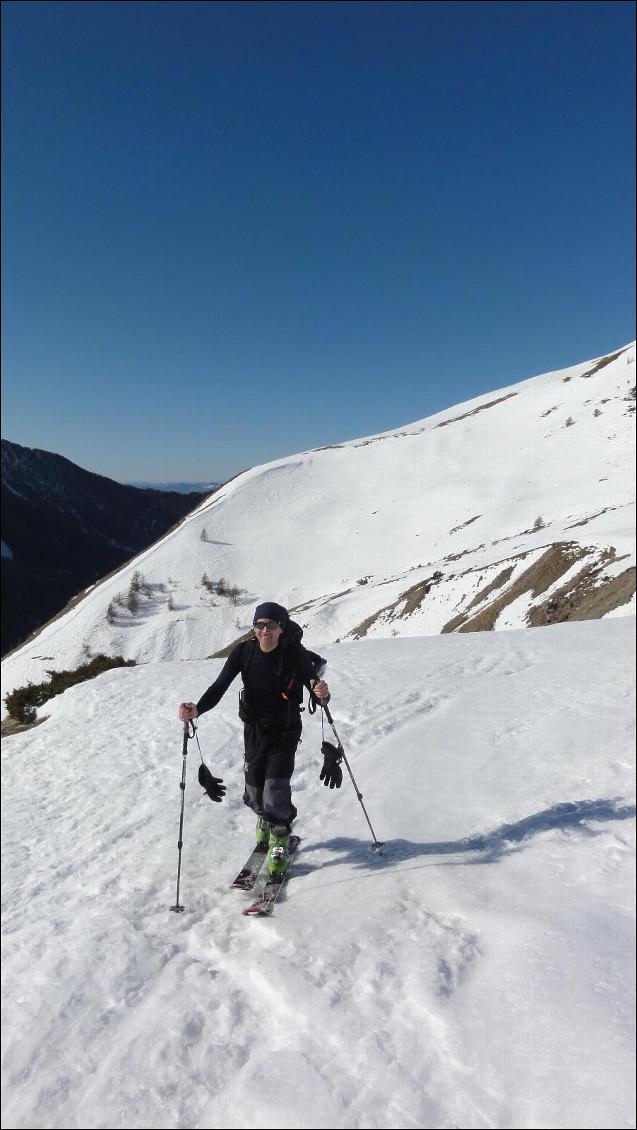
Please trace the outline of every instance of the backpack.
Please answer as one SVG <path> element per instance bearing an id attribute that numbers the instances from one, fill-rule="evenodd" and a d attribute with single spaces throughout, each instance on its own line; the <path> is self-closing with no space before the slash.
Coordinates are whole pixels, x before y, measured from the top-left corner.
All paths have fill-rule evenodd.
<path id="1" fill-rule="evenodd" d="M 281 696 L 286 702 L 301 705 L 303 701 L 303 688 L 313 679 L 320 679 L 328 662 L 317 654 L 303 647 L 300 642 L 304 633 L 299 625 L 290 621 L 280 638 L 279 646 L 281 651 L 274 669 L 275 673 L 281 680 Z M 258 643 L 254 637 L 243 642 L 240 671 L 245 683 L 245 676 L 255 656 Z M 309 710 L 313 713 L 311 699 Z"/>

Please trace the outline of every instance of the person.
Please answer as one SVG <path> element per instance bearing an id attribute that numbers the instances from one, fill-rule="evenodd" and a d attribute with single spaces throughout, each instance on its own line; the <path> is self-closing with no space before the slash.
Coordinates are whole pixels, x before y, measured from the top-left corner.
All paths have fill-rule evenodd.
<path id="1" fill-rule="evenodd" d="M 216 706 L 240 672 L 244 683 L 239 700 L 239 715 L 244 725 L 244 768 L 245 782 L 244 801 L 257 815 L 256 843 L 267 849 L 267 868 L 272 877 L 281 878 L 287 870 L 291 825 L 298 812 L 292 801 L 291 778 L 294 770 L 296 750 L 302 733 L 301 713 L 304 686 L 317 701 L 327 704 L 330 697 L 329 687 L 322 677 L 327 662 L 301 645 L 302 629 L 290 619 L 288 611 L 278 603 L 266 601 L 257 606 L 253 619 L 253 636 L 234 645 L 219 676 L 196 703 L 180 703 L 179 717 L 182 722 L 192 721 Z"/>

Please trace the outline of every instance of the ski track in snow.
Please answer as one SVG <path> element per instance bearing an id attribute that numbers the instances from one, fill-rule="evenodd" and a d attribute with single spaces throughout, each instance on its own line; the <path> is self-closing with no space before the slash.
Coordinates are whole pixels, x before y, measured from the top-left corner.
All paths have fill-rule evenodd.
<path id="1" fill-rule="evenodd" d="M 623 1130 L 634 1125 L 634 657 L 634 597 L 599 621 L 475 635 L 436 635 L 508 566 L 511 584 L 556 541 L 579 541 L 591 558 L 614 545 L 618 557 L 603 569 L 612 578 L 634 561 L 634 497 L 627 473 L 633 423 L 627 408 L 634 344 L 590 378 L 591 362 L 537 377 L 395 431 L 296 456 L 245 472 L 3 663 L 5 690 L 81 660 L 82 646 L 135 657 L 147 665 L 107 673 L 47 703 L 48 722 L 3 745 L 3 1127 L 132 1130 L 275 1127 L 350 1130 Z M 266 596 L 298 607 L 307 643 L 327 656 L 336 725 L 385 854 L 372 856 L 369 832 L 346 771 L 341 791 L 319 786 L 321 722 L 306 715 L 294 781 L 302 848 L 272 920 L 244 919 L 245 895 L 226 889 L 250 845 L 254 821 L 242 803 L 241 725 L 236 716 L 238 682 L 197 730 L 206 762 L 229 788 L 223 805 L 211 805 L 196 784 L 197 744 L 189 742 L 181 896 L 185 914 L 169 913 L 175 898 L 182 734 L 175 715 L 178 701 L 198 698 L 223 665 L 201 659 L 245 630 L 256 599 Z M 109 624 L 105 611 L 139 568 L 156 588 L 139 613 Z M 226 577 L 244 591 L 237 604 L 202 591 L 202 574 Z M 522 628 L 532 597 L 526 591 L 500 612 L 497 627 Z M 404 592 L 441 569 L 440 585 L 405 617 Z M 276 508 L 295 535 L 282 546 L 262 536 Z M 582 568 L 577 562 L 532 599 L 548 599 Z M 392 605 L 357 643 L 348 633 Z M 258 577 L 250 572 L 258 544 Z"/>
<path id="2" fill-rule="evenodd" d="M 197 745 L 189 742 L 181 896 L 185 914 L 171 914 L 176 874 L 181 740 L 176 704 L 215 676 L 221 661 L 154 665 L 110 672 L 51 701 L 48 722 L 5 743 L 3 750 L 4 1121 L 5 1127 L 128 1128 L 344 1127 L 348 1130 L 630 1127 L 634 1018 L 628 985 L 633 939 L 634 798 L 630 650 L 633 624 L 624 618 L 523 632 L 355 643 L 327 649 L 335 721 L 378 836 L 388 842 L 382 859 L 372 855 L 368 830 L 347 775 L 340 791 L 319 785 L 320 721 L 306 717 L 294 781 L 303 847 L 272 920 L 248 920 L 239 914 L 247 896 L 226 888 L 251 841 L 252 817 L 242 804 L 240 733 L 234 684 L 217 709 L 201 719 L 198 732 L 206 762 L 229 786 L 223 805 L 211 805 L 196 784 Z"/>

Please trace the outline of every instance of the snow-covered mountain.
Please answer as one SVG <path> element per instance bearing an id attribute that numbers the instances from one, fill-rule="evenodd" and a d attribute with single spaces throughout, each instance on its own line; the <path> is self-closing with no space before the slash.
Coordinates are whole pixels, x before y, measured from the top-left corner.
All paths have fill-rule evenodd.
<path id="1" fill-rule="evenodd" d="M 209 494 L 218 488 L 221 484 L 218 482 L 197 482 L 193 483 L 183 482 L 169 483 L 161 482 L 134 482 L 129 484 L 137 488 L 158 490 L 163 492 L 188 494 L 192 493 Z"/>
<path id="2" fill-rule="evenodd" d="M 177 528 L 91 590 L 3 663 L 3 693 L 28 681 L 40 682 L 48 669 L 74 666 L 89 650 L 144 661 L 203 658 L 222 651 L 248 629 L 256 600 L 270 598 L 285 604 L 316 642 L 509 628 L 635 612 L 635 523 L 633 475 L 635 404 L 635 344 L 610 355 L 523 381 L 400 429 L 283 458 L 241 474 L 200 505 Z M 135 573 L 143 585 L 137 610 L 129 612 L 126 597 Z"/>
<path id="3" fill-rule="evenodd" d="M 2 664 L 7 689 L 82 660 L 87 648 L 142 660 L 68 689 L 46 704 L 46 721 L 3 742 L 3 1120 L 6 1128 L 63 1127 L 73 1130 L 243 1130 L 254 1127 L 354 1130 L 613 1130 L 634 1127 L 634 916 L 635 912 L 634 519 L 631 477 L 635 351 L 633 345 L 612 356 L 528 381 L 393 432 L 283 459 L 237 476 L 133 562 L 94 587 Z M 371 854 L 369 829 L 347 774 L 340 791 L 320 786 L 322 720 L 305 715 L 293 784 L 302 848 L 272 920 L 242 918 L 245 896 L 228 888 L 252 841 L 255 819 L 243 803 L 241 724 L 234 692 L 200 720 L 197 735 L 208 764 L 228 785 L 223 805 L 212 805 L 196 783 L 197 743 L 189 741 L 185 790 L 179 790 L 183 736 L 176 705 L 199 696 L 220 672 L 222 658 L 207 658 L 246 630 L 259 597 L 287 603 L 327 660 L 334 719 L 384 854 Z M 182 834 L 181 915 L 171 914 Z"/>

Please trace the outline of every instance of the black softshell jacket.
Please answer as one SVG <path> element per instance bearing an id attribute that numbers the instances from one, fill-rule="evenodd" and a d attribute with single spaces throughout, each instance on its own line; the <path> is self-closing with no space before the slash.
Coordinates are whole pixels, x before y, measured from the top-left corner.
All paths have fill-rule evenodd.
<path id="1" fill-rule="evenodd" d="M 262 652 L 256 640 L 250 639 L 240 642 L 233 647 L 220 674 L 213 684 L 206 690 L 197 704 L 198 715 L 202 714 L 216 706 L 238 674 L 242 673 L 244 688 L 241 696 L 242 716 L 289 725 L 295 717 L 300 723 L 300 710 L 304 686 L 309 690 L 311 680 L 318 678 L 325 666 L 325 660 L 301 645 L 302 628 L 291 621 L 281 636 L 277 648 L 272 652 Z"/>

